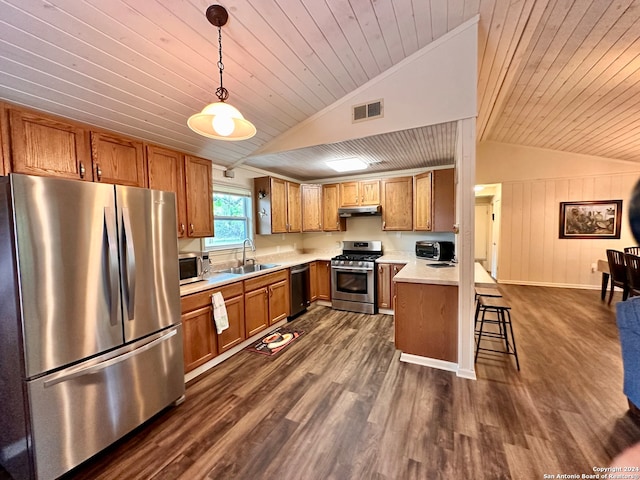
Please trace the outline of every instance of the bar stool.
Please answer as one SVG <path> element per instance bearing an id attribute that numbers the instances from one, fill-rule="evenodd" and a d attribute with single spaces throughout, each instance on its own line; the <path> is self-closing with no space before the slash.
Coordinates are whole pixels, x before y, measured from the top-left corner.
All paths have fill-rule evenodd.
<path id="1" fill-rule="evenodd" d="M 479 329 L 474 362 L 477 362 L 478 354 L 480 350 L 488 351 L 513 355 L 516 361 L 517 370 L 520 370 L 514 334 L 511 319 L 510 311 L 511 307 L 504 304 L 504 301 L 498 297 L 479 296 L 478 299 L 478 312 L 482 312 Z M 479 347 L 484 335 L 485 338 L 498 338 L 504 340 L 505 346 L 505 350 L 498 350 L 481 347 Z M 485 323 L 490 324 L 497 324 L 499 328 L 499 332 L 492 332 L 484 330 Z M 487 313 L 495 314 L 495 319 L 486 318 Z"/>
<path id="2" fill-rule="evenodd" d="M 479 318 L 480 306 L 479 297 L 492 297 L 501 298 L 502 296 L 500 292 L 497 287 L 475 287 L 475 298 L 476 304 L 475 321 L 476 326 Z"/>

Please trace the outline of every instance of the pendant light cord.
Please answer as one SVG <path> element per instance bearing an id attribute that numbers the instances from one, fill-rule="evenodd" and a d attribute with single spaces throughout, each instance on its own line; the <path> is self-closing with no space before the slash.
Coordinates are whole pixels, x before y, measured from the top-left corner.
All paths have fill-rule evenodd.
<path id="1" fill-rule="evenodd" d="M 223 73 L 224 67 L 222 59 L 222 43 L 221 28 L 222 27 L 218 26 L 219 36 L 218 41 L 219 39 L 219 58 L 218 65 L 220 76 L 220 87 L 216 91 L 216 95 L 221 102 L 223 102 L 228 99 L 229 95 L 227 89 L 223 87 Z"/>

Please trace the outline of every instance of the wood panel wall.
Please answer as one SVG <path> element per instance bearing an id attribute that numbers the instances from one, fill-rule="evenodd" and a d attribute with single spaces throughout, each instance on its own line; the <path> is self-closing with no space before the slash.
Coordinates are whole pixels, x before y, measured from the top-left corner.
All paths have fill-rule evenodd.
<path id="1" fill-rule="evenodd" d="M 578 287 L 600 287 L 601 272 L 592 272 L 591 267 L 599 259 L 606 259 L 606 249 L 611 248 L 619 249 L 636 244 L 628 224 L 629 197 L 635 184 L 640 178 L 640 171 L 636 174 L 623 174 L 577 177 L 570 179 L 554 179 L 507 182 L 502 184 L 502 209 L 498 267 L 498 281 L 508 283 Z M 621 240 L 559 239 L 559 203 L 567 201 L 610 200 L 623 199 Z"/>

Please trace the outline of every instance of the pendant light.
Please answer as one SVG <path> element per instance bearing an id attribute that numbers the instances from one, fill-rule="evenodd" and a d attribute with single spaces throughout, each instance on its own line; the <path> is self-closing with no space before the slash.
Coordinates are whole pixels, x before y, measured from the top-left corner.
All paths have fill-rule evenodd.
<path id="1" fill-rule="evenodd" d="M 216 95 L 220 101 L 208 105 L 199 113 L 192 115 L 187 122 L 188 126 L 195 132 L 206 137 L 221 140 L 233 141 L 249 139 L 257 133 L 254 125 L 243 117 L 237 109 L 226 102 L 230 94 L 223 86 L 223 75 L 221 27 L 227 23 L 228 13 L 222 5 L 212 5 L 207 8 L 206 16 L 210 23 L 218 28 L 219 56 L 218 66 L 220 75 L 220 87 L 216 89 Z"/>

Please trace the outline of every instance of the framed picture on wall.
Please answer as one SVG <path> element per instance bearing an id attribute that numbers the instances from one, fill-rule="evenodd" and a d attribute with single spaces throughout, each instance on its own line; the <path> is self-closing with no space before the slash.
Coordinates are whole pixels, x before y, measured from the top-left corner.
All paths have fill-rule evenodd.
<path id="1" fill-rule="evenodd" d="M 620 235 L 622 208 L 622 200 L 609 200 L 605 201 L 590 201 L 560 202 L 559 238 L 564 239 L 574 238 L 579 239 L 619 239 Z"/>

